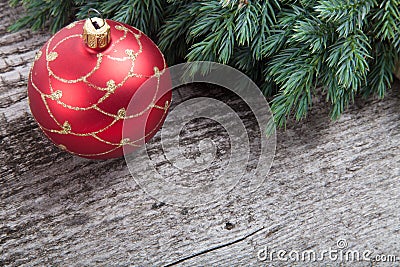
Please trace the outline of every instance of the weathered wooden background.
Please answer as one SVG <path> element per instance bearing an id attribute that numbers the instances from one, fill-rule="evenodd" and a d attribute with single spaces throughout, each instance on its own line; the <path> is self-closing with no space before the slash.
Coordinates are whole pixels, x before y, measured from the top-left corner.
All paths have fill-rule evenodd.
<path id="1" fill-rule="evenodd" d="M 182 266 L 200 265 L 229 266 L 268 265 L 257 258 L 258 251 L 266 246 L 271 249 L 298 250 L 335 248 L 338 240 L 345 239 L 349 249 L 362 251 L 368 249 L 377 254 L 397 255 L 399 262 L 378 264 L 378 266 L 399 266 L 400 257 L 400 84 L 397 80 L 384 100 L 358 100 L 337 122 L 329 122 L 325 104 L 321 101 L 314 106 L 309 117 L 301 123 L 291 123 L 286 131 L 278 131 L 276 155 L 270 174 L 259 189 L 252 193 L 241 193 L 241 188 L 210 205 L 193 208 L 182 208 L 158 202 L 145 194 L 132 178 L 123 159 L 92 161 L 69 155 L 52 145 L 42 134 L 29 112 L 26 91 L 28 70 L 35 53 L 50 36 L 46 33 L 36 33 L 26 30 L 10 34 L 5 30 L 17 16 L 18 11 L 7 7 L 6 0 L 0 3 L 0 159 L 0 266 L 62 266 L 131 266 L 161 266 L 170 264 Z M 199 93 L 196 88 L 188 87 L 173 93 L 175 102 Z M 198 133 L 193 131 L 187 140 L 195 140 Z M 275 260 L 272 265 L 278 266 L 287 264 Z M 362 261 L 361 266 L 374 265 Z"/>

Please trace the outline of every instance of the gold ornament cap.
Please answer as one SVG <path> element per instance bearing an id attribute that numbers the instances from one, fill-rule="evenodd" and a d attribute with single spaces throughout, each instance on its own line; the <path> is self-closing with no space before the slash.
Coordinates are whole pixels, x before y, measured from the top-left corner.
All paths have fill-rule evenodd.
<path id="1" fill-rule="evenodd" d="M 106 47 L 111 41 L 110 28 L 105 19 L 97 17 L 90 17 L 86 19 L 83 28 L 83 32 L 82 37 L 85 43 L 89 48 L 96 49 L 102 49 Z M 89 10 L 89 11 L 94 11 L 101 15 L 97 10 Z"/>

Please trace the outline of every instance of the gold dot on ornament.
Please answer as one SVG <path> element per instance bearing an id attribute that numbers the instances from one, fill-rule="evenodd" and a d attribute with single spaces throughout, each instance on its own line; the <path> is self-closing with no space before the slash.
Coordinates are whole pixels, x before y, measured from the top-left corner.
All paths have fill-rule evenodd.
<path id="1" fill-rule="evenodd" d="M 114 80 L 109 80 L 107 83 L 107 90 L 110 92 L 114 92 L 116 88 L 116 86 Z"/>
<path id="2" fill-rule="evenodd" d="M 129 30 L 125 27 L 120 25 L 116 25 L 115 28 L 118 30 L 122 31 L 126 31 Z"/>
<path id="3" fill-rule="evenodd" d="M 121 145 L 125 145 L 130 142 L 130 139 L 129 138 L 125 138 L 121 140 L 120 143 Z"/>
<path id="4" fill-rule="evenodd" d="M 50 97 L 52 100 L 57 100 L 61 98 L 62 96 L 62 91 L 58 90 L 54 92 L 53 92 Z"/>
<path id="5" fill-rule="evenodd" d="M 38 51 L 35 56 L 35 61 L 36 61 L 41 57 L 42 53 L 42 51 Z"/>
<path id="6" fill-rule="evenodd" d="M 65 121 L 62 127 L 63 128 L 63 132 L 65 133 L 69 133 L 71 130 L 71 126 L 68 121 Z"/>
<path id="7" fill-rule="evenodd" d="M 46 56 L 47 61 L 51 61 L 55 60 L 58 56 L 58 53 L 56 52 L 50 52 L 47 56 L 47 58 Z"/>
<path id="8" fill-rule="evenodd" d="M 157 66 L 154 66 L 153 70 L 154 68 L 154 76 L 156 77 L 160 77 L 161 75 L 161 74 Z"/>
<path id="9" fill-rule="evenodd" d="M 136 55 L 135 55 L 133 50 L 129 49 L 126 49 L 125 52 L 133 61 L 136 57 Z"/>
<path id="10" fill-rule="evenodd" d="M 119 119 L 124 119 L 126 115 L 126 111 L 125 108 L 122 108 L 118 110 L 117 115 Z"/>

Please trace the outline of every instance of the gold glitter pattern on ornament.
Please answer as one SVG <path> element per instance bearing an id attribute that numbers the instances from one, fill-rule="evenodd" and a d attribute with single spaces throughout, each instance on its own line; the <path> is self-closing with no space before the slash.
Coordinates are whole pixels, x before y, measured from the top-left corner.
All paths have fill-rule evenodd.
<path id="1" fill-rule="evenodd" d="M 125 27 L 121 25 L 117 25 L 114 27 L 118 30 L 123 31 L 127 31 L 129 30 Z"/>
<path id="2" fill-rule="evenodd" d="M 127 37 L 127 34 L 129 30 L 125 27 L 120 25 L 116 25 L 115 27 L 117 30 L 124 31 L 124 34 L 119 39 L 114 42 L 113 42 L 112 46 L 115 47 L 116 45 Z M 127 57 L 120 58 L 116 57 L 112 57 L 111 55 L 107 55 L 107 58 L 118 61 L 124 61 L 130 58 Z M 134 37 L 138 40 L 138 38 Z M 116 50 L 113 51 L 116 52 Z"/>
<path id="3" fill-rule="evenodd" d="M 49 63 L 57 58 L 58 54 L 54 50 L 61 44 L 67 40 L 73 38 L 81 38 L 80 34 L 71 35 L 61 40 L 49 52 L 49 47 L 55 35 L 48 41 L 45 51 L 46 55 L 47 69 L 49 73 L 49 80 L 50 94 L 43 93 L 36 85 L 33 80 L 32 73 L 33 66 L 31 67 L 30 80 L 33 87 L 41 96 L 43 102 L 49 115 L 52 119 L 59 127 L 59 129 L 49 129 L 45 127 L 38 122 L 40 128 L 45 131 L 46 135 L 51 139 L 46 133 L 49 132 L 60 134 L 70 134 L 76 136 L 90 136 L 103 143 L 114 146 L 112 149 L 100 153 L 86 154 L 77 153 L 69 150 L 65 145 L 59 145 L 59 147 L 71 153 L 81 156 L 99 156 L 108 154 L 120 148 L 125 145 L 136 147 L 141 146 L 138 143 L 154 133 L 160 126 L 166 115 L 170 105 L 169 101 L 165 102 L 164 107 L 155 105 L 155 101 L 159 90 L 160 77 L 164 72 L 166 68 L 166 61 L 161 53 L 164 64 L 162 72 L 155 65 L 154 70 L 154 75 L 149 76 L 138 73 L 134 73 L 133 69 L 135 65 L 136 58 L 142 53 L 142 44 L 140 40 L 143 33 L 137 34 L 120 24 L 114 27 L 118 30 L 125 32 L 119 39 L 112 43 L 109 50 L 113 51 L 114 46 L 118 43 L 126 39 L 128 33 L 134 36 L 140 49 L 136 52 L 132 49 L 127 49 L 125 52 L 127 56 L 120 58 L 98 53 L 96 64 L 93 69 L 86 74 L 76 79 L 71 80 L 62 78 L 56 75 L 50 68 Z M 115 115 L 105 111 L 97 106 L 104 101 L 127 81 L 130 77 L 143 78 L 149 78 L 153 77 L 157 78 L 156 90 L 150 104 L 143 110 L 135 114 L 127 115 L 125 107 L 121 107 Z M 122 139 L 119 143 L 110 142 L 99 137 L 98 134 L 108 129 L 119 120 L 131 119 L 142 115 L 152 108 L 156 108 L 164 111 L 160 120 L 155 127 L 144 136 L 136 140 L 131 140 L 127 138 Z M 47 102 L 49 99 L 64 107 L 69 109 L 83 111 L 92 109 L 113 118 L 112 122 L 103 128 L 96 131 L 85 133 L 78 133 L 73 131 L 71 125 L 68 121 L 61 123 L 56 119 Z M 104 95 L 98 99 L 98 102 L 88 107 L 78 107 L 69 105 L 61 101 L 62 95 L 62 91 L 54 88 L 51 83 L 51 77 L 52 77 L 62 82 L 71 84 L 73 83 L 82 82 L 90 87 L 101 91 L 105 91 Z M 120 83 L 116 84 L 114 80 L 110 80 L 106 83 L 106 87 L 100 87 L 87 81 L 87 79 L 99 69 L 104 56 L 111 60 L 120 61 L 131 60 L 131 67 L 128 73 Z M 36 54 L 35 61 L 41 57 L 42 52 L 40 51 Z M 68 27 L 72 28 L 77 24 L 72 22 Z"/>
<path id="4" fill-rule="evenodd" d="M 54 92 L 48 97 L 53 100 L 57 100 L 61 98 L 62 96 L 62 91 L 58 90 Z"/>
<path id="5" fill-rule="evenodd" d="M 42 53 L 42 51 L 38 51 L 35 56 L 35 59 L 34 60 L 36 61 L 41 57 Z"/>
<path id="6" fill-rule="evenodd" d="M 169 103 L 169 101 L 166 101 L 164 107 L 160 106 L 154 104 L 153 107 L 159 109 L 163 110 L 168 109 Z"/>
<path id="7" fill-rule="evenodd" d="M 125 108 L 122 108 L 118 110 L 117 114 L 118 118 L 123 119 L 126 117 L 126 112 Z"/>
<path id="8" fill-rule="evenodd" d="M 135 60 L 137 55 L 135 54 L 133 50 L 129 49 L 128 49 L 126 50 L 125 51 L 125 52 L 131 60 Z"/>
<path id="9" fill-rule="evenodd" d="M 163 74 L 159 71 L 158 67 L 155 66 L 154 69 L 154 76 L 158 78 Z"/>
<path id="10" fill-rule="evenodd" d="M 65 121 L 62 128 L 63 128 L 63 132 L 65 133 L 69 133 L 71 130 L 71 126 L 68 121 Z"/>
<path id="11" fill-rule="evenodd" d="M 123 138 L 120 143 L 122 145 L 124 145 L 129 144 L 130 140 L 129 138 Z"/>
<path id="12" fill-rule="evenodd" d="M 48 54 L 47 55 L 46 57 L 47 61 L 53 61 L 58 57 L 58 53 L 56 52 L 52 52 Z"/>
<path id="13" fill-rule="evenodd" d="M 107 91 L 111 92 L 112 93 L 114 92 L 117 87 L 115 84 L 114 80 L 109 80 L 107 83 Z"/>

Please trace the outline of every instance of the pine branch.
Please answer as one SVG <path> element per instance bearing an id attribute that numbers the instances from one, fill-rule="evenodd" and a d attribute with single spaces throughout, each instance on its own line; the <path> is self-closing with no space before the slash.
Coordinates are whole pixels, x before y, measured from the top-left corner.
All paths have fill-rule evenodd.
<path id="1" fill-rule="evenodd" d="M 386 90 L 391 88 L 391 85 L 393 81 L 393 74 L 395 70 L 395 64 L 398 59 L 398 54 L 394 48 L 394 47 L 384 42 L 376 42 L 373 49 L 374 53 L 370 62 L 372 66 L 371 70 L 367 78 L 367 84 L 362 88 L 362 92 L 364 96 L 368 96 L 372 94 L 377 94 L 379 98 L 383 98 L 385 96 Z"/>
<path id="2" fill-rule="evenodd" d="M 133 25 L 143 31 L 156 41 L 166 57 L 169 66 L 184 60 L 193 61 L 213 61 L 231 65 L 241 70 L 257 83 L 266 96 L 273 96 L 271 107 L 278 126 L 284 127 L 290 115 L 299 120 L 305 117 L 312 106 L 312 99 L 318 90 L 313 89 L 320 86 L 331 106 L 331 118 L 336 120 L 359 93 L 365 96 L 374 95 L 382 98 L 390 87 L 393 80 L 393 72 L 400 55 L 400 0 L 258 0 L 103 0 L 88 1 L 84 0 L 49 1 L 45 0 L 22 0 L 27 13 L 9 29 L 16 30 L 26 27 L 41 29 L 48 25 L 53 32 L 70 22 L 75 14 L 78 19 L 86 19 L 89 8 L 95 8 L 101 11 L 105 17 Z M 210 71 L 211 65 L 203 64 L 192 66 L 188 73 L 199 71 L 206 73 Z M 17 5 L 19 1 L 11 0 L 11 5 Z M 269 124 L 269 129 L 275 128 Z"/>
<path id="3" fill-rule="evenodd" d="M 16 6 L 21 2 L 25 9 L 27 14 L 18 19 L 15 23 L 8 28 L 9 31 L 16 31 L 29 26 L 32 30 L 44 29 L 46 25 L 50 25 L 50 31 L 54 33 L 70 21 L 74 11 L 75 5 L 73 0 L 57 1 L 35 0 L 30 1 L 28 0 L 21 1 L 13 0 L 9 2 L 11 6 Z"/>
<path id="4" fill-rule="evenodd" d="M 329 67 L 335 70 L 335 74 L 337 75 L 339 85 L 354 91 L 357 91 L 365 81 L 367 72 L 369 68 L 367 60 L 370 56 L 369 53 L 370 48 L 367 37 L 361 32 L 357 33 L 344 39 L 340 39 L 331 47 L 327 61 Z"/>

